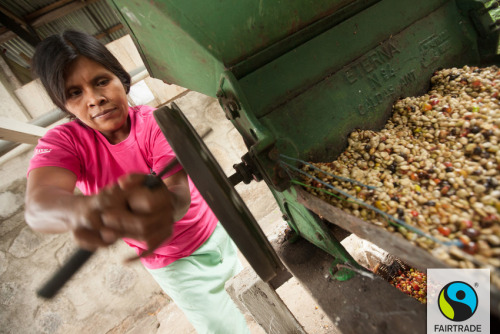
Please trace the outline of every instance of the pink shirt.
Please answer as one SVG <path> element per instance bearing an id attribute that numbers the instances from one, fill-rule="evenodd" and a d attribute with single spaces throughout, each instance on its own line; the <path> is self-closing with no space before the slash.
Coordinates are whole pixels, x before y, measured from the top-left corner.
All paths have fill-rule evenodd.
<path id="1" fill-rule="evenodd" d="M 94 194 L 107 185 L 115 182 L 122 175 L 132 173 L 148 173 L 152 170 L 158 173 L 176 156 L 155 121 L 152 113 L 154 109 L 148 106 L 129 107 L 129 114 L 131 125 L 130 133 L 127 139 L 115 145 L 110 144 L 101 133 L 90 128 L 77 120 L 60 125 L 48 131 L 46 135 L 39 140 L 29 165 L 28 174 L 31 170 L 39 167 L 52 166 L 64 168 L 73 172 L 77 177 L 76 186 L 86 195 Z M 185 216 L 174 225 L 173 233 L 170 239 L 164 243 L 151 255 L 141 259 L 146 268 L 155 269 L 163 267 L 180 258 L 188 256 L 206 241 L 212 233 L 218 221 L 190 179 L 188 178 L 191 194 L 191 205 Z M 140 254 L 148 248 L 144 242 L 130 239 L 123 239 Z M 168 173 L 164 178 L 172 175 L 183 168 L 179 165 Z"/>

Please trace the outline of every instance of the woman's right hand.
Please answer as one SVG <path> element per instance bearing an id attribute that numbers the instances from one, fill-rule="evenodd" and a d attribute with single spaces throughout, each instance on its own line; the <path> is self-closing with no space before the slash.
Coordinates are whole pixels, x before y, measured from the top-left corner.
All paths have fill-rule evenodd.
<path id="1" fill-rule="evenodd" d="M 104 247 L 112 244 L 118 239 L 123 236 L 121 232 L 110 228 L 104 224 L 105 217 L 111 215 L 127 211 L 127 201 L 121 190 L 116 186 L 104 188 L 98 195 L 88 196 L 82 196 L 77 202 L 74 213 L 71 220 L 71 229 L 76 241 L 80 247 L 89 250 L 94 250 L 98 247 Z"/>

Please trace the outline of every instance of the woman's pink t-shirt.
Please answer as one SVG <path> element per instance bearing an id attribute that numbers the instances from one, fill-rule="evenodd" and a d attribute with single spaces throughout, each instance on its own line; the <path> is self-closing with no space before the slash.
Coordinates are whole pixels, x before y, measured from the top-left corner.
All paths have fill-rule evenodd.
<path id="1" fill-rule="evenodd" d="M 60 125 L 48 131 L 46 135 L 39 140 L 29 165 L 28 174 L 32 169 L 49 166 L 65 168 L 73 172 L 77 177 L 76 186 L 86 195 L 95 194 L 106 185 L 114 183 L 122 175 L 132 173 L 143 173 L 147 174 L 153 171 L 158 173 L 176 156 L 158 126 L 152 114 L 154 108 L 147 106 L 129 107 L 129 113 L 131 128 L 128 138 L 115 145 L 110 144 L 100 132 L 94 130 L 77 120 Z M 146 268 L 155 269 L 163 267 L 182 257 L 189 256 L 210 237 L 218 221 L 190 179 L 188 178 L 191 194 L 191 204 L 189 210 L 182 219 L 175 223 L 172 236 L 158 248 L 151 255 L 141 259 Z M 124 241 L 136 250 L 138 255 L 147 249 L 147 245 L 143 242 L 126 238 Z M 164 178 L 172 175 L 183 168 L 179 165 L 164 176 Z"/>

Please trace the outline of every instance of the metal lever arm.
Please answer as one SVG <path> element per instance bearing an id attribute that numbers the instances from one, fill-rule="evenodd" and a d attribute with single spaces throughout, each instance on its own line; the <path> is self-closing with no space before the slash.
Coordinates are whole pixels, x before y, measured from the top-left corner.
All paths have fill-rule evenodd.
<path id="1" fill-rule="evenodd" d="M 94 252 L 83 249 L 78 249 L 70 258 L 49 280 L 37 291 L 37 295 L 44 298 L 49 299 L 53 298 L 69 279 L 83 266 L 94 253 Z"/>

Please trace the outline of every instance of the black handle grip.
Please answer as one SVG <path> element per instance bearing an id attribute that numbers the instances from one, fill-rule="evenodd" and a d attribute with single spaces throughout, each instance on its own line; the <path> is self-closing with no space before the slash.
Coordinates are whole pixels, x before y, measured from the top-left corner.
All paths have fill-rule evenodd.
<path id="1" fill-rule="evenodd" d="M 82 249 L 78 249 L 62 267 L 46 282 L 44 286 L 37 291 L 38 296 L 48 299 L 53 298 L 57 293 L 64 285 L 81 267 L 93 254 L 94 252 Z"/>
<path id="2" fill-rule="evenodd" d="M 146 177 L 143 184 L 150 189 L 154 189 L 157 188 L 161 186 L 163 182 L 160 177 L 150 174 L 146 176 Z"/>

